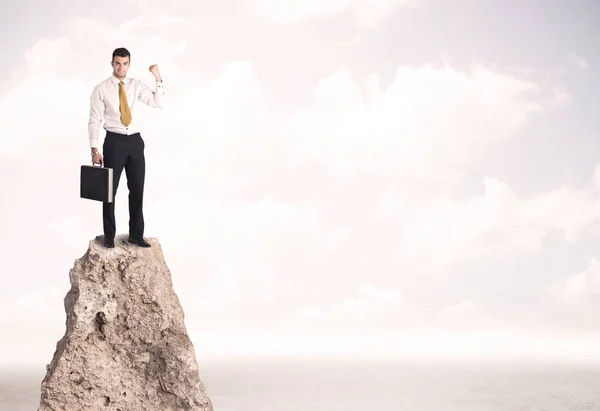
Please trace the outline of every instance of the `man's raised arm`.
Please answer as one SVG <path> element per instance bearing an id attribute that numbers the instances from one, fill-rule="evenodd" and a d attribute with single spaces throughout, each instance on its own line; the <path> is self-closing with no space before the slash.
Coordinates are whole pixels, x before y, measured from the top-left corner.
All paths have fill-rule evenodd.
<path id="1" fill-rule="evenodd" d="M 157 64 L 154 64 L 149 67 L 149 71 L 155 76 L 156 82 L 156 91 L 152 91 L 147 85 L 142 82 L 140 87 L 139 100 L 145 104 L 151 107 L 158 108 L 162 108 L 163 104 L 164 88 L 162 80 Z"/>

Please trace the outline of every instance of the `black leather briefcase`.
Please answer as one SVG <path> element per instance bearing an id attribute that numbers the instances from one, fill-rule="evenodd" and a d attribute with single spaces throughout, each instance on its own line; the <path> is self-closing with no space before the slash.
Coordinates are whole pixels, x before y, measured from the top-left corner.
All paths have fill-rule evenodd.
<path id="1" fill-rule="evenodd" d="M 109 203 L 113 202 L 113 169 L 101 165 L 98 166 L 94 165 L 81 165 L 80 184 L 80 197 L 86 199 L 94 200 Z"/>

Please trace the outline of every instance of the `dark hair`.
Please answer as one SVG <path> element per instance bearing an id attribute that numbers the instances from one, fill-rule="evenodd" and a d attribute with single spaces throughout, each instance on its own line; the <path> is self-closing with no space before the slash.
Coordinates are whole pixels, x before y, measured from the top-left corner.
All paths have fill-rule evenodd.
<path id="1" fill-rule="evenodd" d="M 125 48 L 118 48 L 114 50 L 112 54 L 112 60 L 110 61 L 114 61 L 114 57 L 116 56 L 123 57 L 129 57 L 130 62 L 131 61 L 130 52 Z"/>

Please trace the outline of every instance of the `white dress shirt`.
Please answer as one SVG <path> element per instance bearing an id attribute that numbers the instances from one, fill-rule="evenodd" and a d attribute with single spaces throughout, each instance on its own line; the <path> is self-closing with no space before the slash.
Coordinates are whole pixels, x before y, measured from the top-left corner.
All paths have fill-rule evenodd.
<path id="1" fill-rule="evenodd" d="M 99 127 L 104 119 L 103 128 L 108 131 L 129 135 L 139 132 L 139 126 L 136 120 L 135 109 L 138 100 L 151 107 L 158 108 L 162 108 L 164 92 L 163 83 L 157 80 L 155 91 L 151 90 L 147 85 L 140 80 L 127 77 L 123 80 L 128 103 L 132 118 L 131 123 L 126 127 L 121 122 L 121 118 L 119 96 L 119 79 L 113 75 L 96 86 L 93 91 L 90 98 L 90 114 L 88 126 L 89 139 L 91 148 L 98 147 L 99 131 Z"/>

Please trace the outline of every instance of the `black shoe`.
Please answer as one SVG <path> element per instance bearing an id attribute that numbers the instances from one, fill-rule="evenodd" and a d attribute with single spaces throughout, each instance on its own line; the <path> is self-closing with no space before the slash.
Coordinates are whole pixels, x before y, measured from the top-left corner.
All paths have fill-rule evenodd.
<path id="1" fill-rule="evenodd" d="M 141 247 L 151 247 L 151 244 L 146 241 L 142 238 L 138 239 L 136 239 L 129 237 L 128 240 L 129 243 L 135 244 Z"/>
<path id="2" fill-rule="evenodd" d="M 114 239 L 111 239 L 104 237 L 103 242 L 104 247 L 109 248 L 114 248 L 115 246 Z"/>

